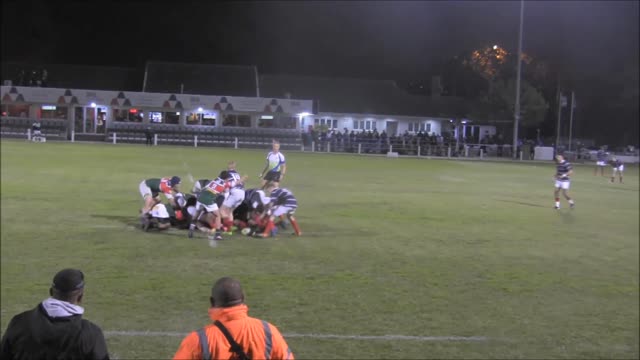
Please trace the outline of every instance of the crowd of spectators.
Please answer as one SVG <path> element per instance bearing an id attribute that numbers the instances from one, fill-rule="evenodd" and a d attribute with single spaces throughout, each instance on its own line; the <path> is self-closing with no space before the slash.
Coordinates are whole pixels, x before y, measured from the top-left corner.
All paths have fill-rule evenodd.
<path id="1" fill-rule="evenodd" d="M 406 131 L 400 135 L 388 135 L 385 131 L 379 132 L 375 129 L 368 131 L 350 131 L 345 127 L 343 131 L 309 128 L 302 135 L 302 141 L 305 148 L 321 152 L 343 152 L 373 154 L 385 154 L 390 151 L 397 152 L 402 155 L 445 156 L 464 156 L 470 153 L 477 156 L 481 148 L 485 154 L 491 153 L 495 156 L 511 156 L 511 146 L 505 143 L 500 136 L 486 136 L 479 142 L 470 136 L 457 141 L 451 132 L 445 132 L 441 135 L 423 132 L 413 133 Z"/>

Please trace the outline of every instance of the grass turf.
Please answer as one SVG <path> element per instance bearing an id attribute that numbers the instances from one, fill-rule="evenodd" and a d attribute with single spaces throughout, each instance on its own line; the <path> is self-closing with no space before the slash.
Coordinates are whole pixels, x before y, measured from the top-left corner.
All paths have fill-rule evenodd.
<path id="1" fill-rule="evenodd" d="M 593 167 L 576 165 L 571 190 L 577 209 L 553 210 L 553 164 L 476 162 L 294 153 L 286 153 L 289 170 L 283 184 L 295 193 L 300 205 L 297 216 L 304 235 L 299 239 L 285 233 L 274 239 L 254 239 L 235 235 L 210 249 L 205 238 L 188 239 L 185 232 L 144 233 L 136 229 L 138 210 L 142 204 L 137 185 L 145 178 L 178 175 L 189 189 L 188 171 L 197 178 L 212 178 L 232 159 L 237 161 L 240 172 L 252 176 L 248 185 L 257 185 L 267 151 L 74 143 L 35 143 L 1 140 L 1 327 L 3 331 L 13 315 L 33 307 L 47 295 L 52 274 L 64 267 L 80 267 L 87 275 L 86 316 L 107 331 L 189 332 L 207 323 L 208 294 L 213 280 L 230 274 L 243 282 L 251 315 L 273 322 L 284 334 L 451 336 L 483 336 L 486 342 L 387 340 L 292 337 L 286 339 L 298 358 L 639 358 L 639 326 L 639 190 L 637 166 L 625 165 L 625 184 L 608 184 L 608 178 L 593 175 Z M 115 358 L 168 358 L 174 354 L 182 338 L 177 336 L 141 337 L 109 335 L 106 342 Z"/>

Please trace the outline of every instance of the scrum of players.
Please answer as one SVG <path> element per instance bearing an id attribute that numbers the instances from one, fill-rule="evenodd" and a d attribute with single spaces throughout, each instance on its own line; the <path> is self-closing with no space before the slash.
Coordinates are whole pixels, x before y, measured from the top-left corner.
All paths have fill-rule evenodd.
<path id="1" fill-rule="evenodd" d="M 187 230 L 187 235 L 190 239 L 197 233 L 204 233 L 212 240 L 222 240 L 224 235 L 232 235 L 234 231 L 249 236 L 266 238 L 276 236 L 279 230 L 286 230 L 291 226 L 296 237 L 303 235 L 294 215 L 297 208 L 297 200 L 290 190 L 280 187 L 278 181 L 268 181 L 260 188 L 244 188 L 248 177 L 239 175 L 234 161 L 230 161 L 226 169 L 221 171 L 215 179 L 201 179 L 196 181 L 190 193 L 183 193 L 180 188 L 181 180 L 179 176 L 146 179 L 140 183 L 140 193 L 144 200 L 144 205 L 140 212 L 141 228 L 145 231 L 156 230 L 160 231 L 172 228 Z M 161 194 L 167 201 L 162 203 Z"/>

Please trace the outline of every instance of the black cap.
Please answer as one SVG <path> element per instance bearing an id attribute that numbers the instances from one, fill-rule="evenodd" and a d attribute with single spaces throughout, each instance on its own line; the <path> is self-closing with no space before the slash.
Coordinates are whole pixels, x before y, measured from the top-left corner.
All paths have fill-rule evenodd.
<path id="1" fill-rule="evenodd" d="M 170 182 L 172 187 L 177 185 L 181 183 L 181 181 L 180 177 L 176 176 L 173 176 L 170 180 Z"/>
<path id="2" fill-rule="evenodd" d="M 52 287 L 56 290 L 65 293 L 71 292 L 77 290 L 84 288 L 84 275 L 81 270 L 73 269 L 65 269 L 60 271 L 54 276 L 53 281 Z"/>

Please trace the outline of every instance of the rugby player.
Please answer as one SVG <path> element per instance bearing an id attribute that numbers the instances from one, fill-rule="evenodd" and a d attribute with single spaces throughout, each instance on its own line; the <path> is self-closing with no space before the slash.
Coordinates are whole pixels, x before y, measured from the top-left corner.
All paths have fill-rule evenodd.
<path id="1" fill-rule="evenodd" d="M 197 197 L 196 211 L 192 219 L 189 229 L 188 237 L 192 239 L 194 230 L 196 229 L 199 221 L 208 220 L 207 222 L 210 226 L 212 231 L 215 231 L 214 240 L 221 240 L 222 238 L 221 234 L 222 226 L 218 203 L 216 203 L 216 199 L 219 195 L 223 195 L 229 188 L 230 183 L 227 180 L 230 176 L 227 171 L 222 171 L 219 177 L 208 183 L 200 192 Z M 202 219 L 203 213 L 207 215 Z"/>
<path id="2" fill-rule="evenodd" d="M 248 176 L 240 176 L 236 169 L 236 161 L 230 161 L 227 167 L 227 171 L 230 177 L 226 179 L 229 183 L 229 188 L 227 196 L 224 199 L 220 208 L 220 214 L 222 218 L 222 222 L 227 231 L 230 231 L 234 225 L 234 210 L 244 201 L 245 197 L 244 183 L 248 178 Z"/>
<path id="3" fill-rule="evenodd" d="M 569 196 L 568 191 L 570 187 L 570 177 L 573 173 L 572 167 L 570 163 L 565 159 L 563 155 L 558 154 L 556 157 L 557 162 L 555 178 L 555 192 L 554 190 L 555 204 L 554 209 L 560 209 L 560 200 L 559 195 L 561 189 L 564 196 L 572 209 L 575 205 L 573 199 Z"/>
<path id="4" fill-rule="evenodd" d="M 614 157 L 611 162 L 612 170 L 611 182 L 614 183 L 615 177 L 617 173 L 619 176 L 619 183 L 623 183 L 623 175 L 624 165 L 621 161 Z"/>
<path id="5" fill-rule="evenodd" d="M 269 217 L 266 215 L 267 205 L 269 204 L 270 198 L 266 196 L 263 190 L 257 189 L 247 189 L 245 192 L 246 195 L 244 200 L 234 211 L 234 225 L 238 227 L 238 229 L 242 230 L 246 228 L 251 228 L 255 232 L 259 230 L 262 231 L 267 224 L 263 221 Z"/>
<path id="6" fill-rule="evenodd" d="M 173 199 L 173 194 L 179 192 L 179 185 L 181 181 L 180 177 L 176 176 L 169 178 L 168 177 L 162 178 L 155 178 L 144 180 L 139 184 L 139 191 L 145 202 L 144 206 L 141 210 L 141 215 L 146 215 L 156 204 L 160 203 L 160 199 L 159 194 L 162 193 L 171 204 L 175 206 L 176 205 Z"/>
<path id="7" fill-rule="evenodd" d="M 598 171 L 599 168 L 600 170 L 601 176 L 605 176 L 604 173 L 604 169 L 606 166 L 606 164 L 608 156 L 604 149 L 604 147 L 601 147 L 598 151 L 596 155 L 596 166 L 594 169 L 594 176 L 596 176 Z"/>
<path id="8" fill-rule="evenodd" d="M 273 139 L 272 151 L 268 153 L 266 159 L 266 165 L 262 172 L 260 173 L 259 177 L 263 178 L 262 183 L 263 189 L 267 184 L 269 182 L 275 182 L 277 185 L 281 182 L 285 175 L 286 171 L 286 167 L 285 156 L 279 151 L 280 147 L 279 141 Z"/>
<path id="9" fill-rule="evenodd" d="M 294 216 L 293 216 L 297 208 L 297 201 L 293 193 L 289 190 L 285 188 L 279 188 L 276 182 L 271 182 L 267 184 L 266 189 L 270 194 L 270 216 L 269 221 L 264 231 L 260 236 L 263 237 L 269 237 L 276 226 L 275 222 L 276 218 L 280 222 L 284 221 L 288 219 L 295 231 L 295 235 L 300 236 L 302 235 L 298 224 Z"/>

